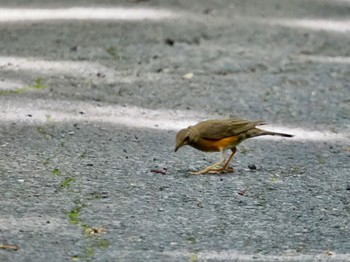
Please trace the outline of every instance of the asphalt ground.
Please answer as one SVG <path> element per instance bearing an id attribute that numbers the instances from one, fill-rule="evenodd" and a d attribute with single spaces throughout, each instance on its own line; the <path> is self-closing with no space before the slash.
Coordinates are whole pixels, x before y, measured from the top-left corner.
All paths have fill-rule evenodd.
<path id="1" fill-rule="evenodd" d="M 0 5 L 0 196 L 0 261 L 330 261 L 350 261 L 350 119 L 350 26 L 347 18 L 350 11 L 350 3 L 344 0 L 262 1 L 70 1 L 2 1 Z M 268 137 L 248 140 L 241 145 L 232 163 L 236 173 L 217 175 L 189 175 L 189 171 L 197 170 L 218 160 L 221 154 L 199 152 L 187 146 L 174 153 L 176 131 L 204 119 L 226 118 L 234 115 L 253 120 L 262 119 L 268 122 L 265 129 L 295 134 L 292 139 Z"/>

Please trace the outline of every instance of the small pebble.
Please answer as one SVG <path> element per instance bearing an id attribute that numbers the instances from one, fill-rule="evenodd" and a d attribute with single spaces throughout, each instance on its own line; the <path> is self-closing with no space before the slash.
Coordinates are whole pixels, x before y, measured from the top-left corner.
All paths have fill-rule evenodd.
<path id="1" fill-rule="evenodd" d="M 173 39 L 167 38 L 165 41 L 166 44 L 170 46 L 173 46 L 175 42 Z"/>
<path id="2" fill-rule="evenodd" d="M 253 164 L 249 164 L 248 167 L 250 170 L 256 170 L 257 169 L 255 165 Z"/>
<path id="3" fill-rule="evenodd" d="M 197 204 L 197 205 L 199 208 L 203 208 L 203 206 L 202 202 L 198 201 Z"/>

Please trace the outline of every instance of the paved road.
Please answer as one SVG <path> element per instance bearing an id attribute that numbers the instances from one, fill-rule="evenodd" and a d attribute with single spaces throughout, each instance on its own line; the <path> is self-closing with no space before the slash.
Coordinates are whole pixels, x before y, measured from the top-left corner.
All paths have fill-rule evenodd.
<path id="1" fill-rule="evenodd" d="M 350 119 L 350 26 L 348 20 L 350 3 L 344 0 L 184 1 L 73 1 L 2 1 L 0 8 L 0 195 L 0 261 L 335 261 L 350 261 Z M 219 160 L 219 154 L 206 154 L 185 147 L 174 154 L 174 139 L 177 130 L 204 119 L 229 117 L 233 115 L 268 121 L 266 129 L 293 133 L 293 139 L 269 138 L 253 139 L 242 144 L 233 162 L 235 174 L 191 176 L 187 173 Z M 257 167 L 252 170 L 247 167 L 253 164 Z"/>

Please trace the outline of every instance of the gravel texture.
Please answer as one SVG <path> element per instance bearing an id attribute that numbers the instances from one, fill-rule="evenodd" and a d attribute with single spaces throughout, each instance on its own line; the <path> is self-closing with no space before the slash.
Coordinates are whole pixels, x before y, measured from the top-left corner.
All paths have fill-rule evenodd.
<path id="1" fill-rule="evenodd" d="M 0 205 L 0 261 L 330 261 L 350 261 L 350 26 L 348 20 L 350 2 L 342 0 L 189 1 L 185 0 L 81 1 L 2 1 L 0 11 Z M 293 133 L 295 138 L 260 138 L 248 140 L 241 145 L 233 163 L 235 174 L 189 176 L 188 171 L 197 170 L 218 160 L 221 154 L 204 153 L 185 147 L 174 153 L 176 131 L 204 119 L 229 117 L 233 115 L 253 119 L 263 119 L 269 123 L 266 129 Z M 8 250 L 5 245 L 16 245 L 18 250 Z"/>

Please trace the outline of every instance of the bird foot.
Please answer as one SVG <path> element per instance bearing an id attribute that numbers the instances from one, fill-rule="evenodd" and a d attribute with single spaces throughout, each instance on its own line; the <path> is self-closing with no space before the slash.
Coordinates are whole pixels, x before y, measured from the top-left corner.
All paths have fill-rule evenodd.
<path id="1" fill-rule="evenodd" d="M 188 173 L 192 175 L 197 175 L 204 174 L 208 172 L 209 171 L 205 169 L 204 170 L 196 171 L 192 171 Z"/>
<path id="2" fill-rule="evenodd" d="M 223 168 L 208 168 L 198 171 L 194 172 L 190 172 L 188 173 L 194 175 L 205 174 L 212 174 L 229 173 L 233 173 L 235 172 L 234 168 L 230 167 L 225 167 L 227 168 L 221 167 Z"/>
<path id="3" fill-rule="evenodd" d="M 205 169 L 198 171 L 192 172 L 188 172 L 191 174 L 196 175 L 208 173 L 210 170 L 217 169 L 218 166 L 222 165 L 225 161 L 225 159 L 223 159 L 223 160 L 212 165 L 205 168 Z"/>
<path id="4" fill-rule="evenodd" d="M 223 168 L 213 169 L 210 170 L 206 173 L 213 174 L 228 173 L 233 173 L 235 172 L 234 168 L 230 167 L 225 167 L 227 168 Z"/>

